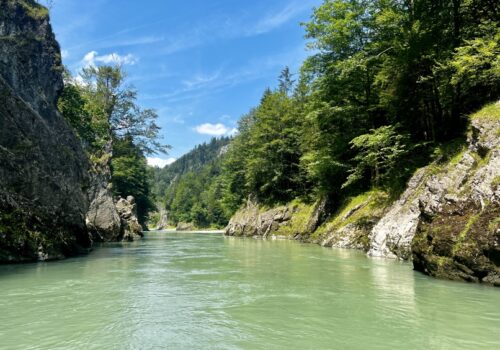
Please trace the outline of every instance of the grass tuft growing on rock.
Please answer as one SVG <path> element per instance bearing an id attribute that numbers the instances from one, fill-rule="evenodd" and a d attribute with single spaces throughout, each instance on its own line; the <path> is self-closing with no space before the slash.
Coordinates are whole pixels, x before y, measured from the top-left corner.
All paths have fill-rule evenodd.
<path id="1" fill-rule="evenodd" d="M 285 225 L 280 226 L 280 227 L 276 233 L 276 235 L 281 236 L 294 236 L 298 234 L 302 235 L 303 234 L 307 233 L 308 227 L 308 223 L 313 213 L 314 209 L 314 205 L 308 204 L 303 203 L 298 200 L 294 200 L 289 206 L 293 209 L 293 214 L 291 220 Z"/>
<path id="2" fill-rule="evenodd" d="M 471 119 L 474 120 L 486 119 L 489 120 L 496 120 L 496 121 L 500 120 L 500 101 L 496 101 L 498 102 L 492 103 L 483 108 L 479 111 L 471 115 Z"/>
<path id="3" fill-rule="evenodd" d="M 316 231 L 313 235 L 313 238 L 318 238 L 330 233 L 338 230 L 350 224 L 363 224 L 370 218 L 379 216 L 383 210 L 389 206 L 391 201 L 389 195 L 384 191 L 376 189 L 349 198 L 344 201 L 344 205 L 340 207 L 336 214 Z"/>
<path id="4" fill-rule="evenodd" d="M 48 18 L 49 14 L 49 10 L 45 7 L 37 3 L 36 2 L 23 0 L 24 1 L 20 1 L 21 6 L 25 9 L 27 14 L 31 17 L 37 20 L 42 20 Z"/>

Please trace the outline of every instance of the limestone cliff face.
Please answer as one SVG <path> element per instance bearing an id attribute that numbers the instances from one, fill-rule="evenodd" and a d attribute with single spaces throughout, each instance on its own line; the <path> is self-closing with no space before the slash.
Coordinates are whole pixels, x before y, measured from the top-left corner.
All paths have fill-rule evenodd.
<path id="1" fill-rule="evenodd" d="M 439 204 L 431 211 L 421 211 L 421 217 L 412 242 L 412 256 L 415 269 L 435 277 L 486 283 L 500 286 L 500 120 L 486 117 L 473 120 L 468 149 L 461 157 L 456 168 L 467 169 L 462 176 L 451 168 L 435 176 L 444 179 L 450 179 L 451 186 L 445 187 L 441 192 L 441 197 L 435 199 Z M 460 178 L 460 182 L 452 180 L 454 175 Z M 500 103 L 496 106 L 500 110 Z"/>
<path id="2" fill-rule="evenodd" d="M 111 188 L 111 172 L 109 163 L 112 153 L 112 148 L 110 142 L 106 148 L 103 158 L 97 163 L 91 165 L 90 174 L 91 179 L 88 194 L 90 205 L 86 217 L 86 223 L 94 241 L 103 242 L 110 242 L 120 240 L 122 235 L 122 222 L 116 206 L 114 200 Z"/>
<path id="3" fill-rule="evenodd" d="M 143 237 L 142 227 L 139 223 L 137 216 L 137 207 L 134 196 L 128 196 L 127 199 L 121 198 L 117 201 L 116 206 L 117 211 L 119 215 L 121 223 L 121 231 L 119 239 L 125 241 L 134 241 L 139 239 Z"/>
<path id="4" fill-rule="evenodd" d="M 168 228 L 168 213 L 164 207 L 160 205 L 158 206 L 158 210 L 160 217 L 160 221 L 159 219 L 158 223 L 154 229 L 154 230 L 158 231 L 165 230 Z"/>
<path id="5" fill-rule="evenodd" d="M 0 262 L 47 260 L 77 253 L 90 246 L 91 242 L 85 226 L 85 215 L 88 205 L 86 193 L 88 185 L 88 163 L 79 142 L 56 108 L 57 98 L 63 86 L 60 50 L 52 32 L 46 9 L 31 1 L 0 0 Z"/>
<path id="6" fill-rule="evenodd" d="M 472 119 L 467 150 L 458 155 L 452 161 L 442 166 L 431 165 L 418 171 L 410 181 L 406 191 L 374 228 L 370 236 L 371 241 L 369 255 L 373 256 L 405 259 L 416 258 L 416 266 L 420 269 L 426 269 L 420 262 L 430 256 L 423 243 L 411 247 L 417 232 L 420 240 L 425 236 L 430 240 L 428 248 L 433 246 L 432 240 L 437 234 L 430 234 L 443 219 L 456 233 L 465 232 L 468 221 L 463 222 L 464 217 L 470 219 L 471 215 L 481 215 L 491 211 L 497 212 L 499 196 L 497 182 L 500 175 L 500 140 L 499 135 L 500 121 L 487 118 Z M 451 245 L 464 238 L 449 237 Z M 485 230 L 477 234 L 484 235 L 490 234 Z M 418 247 L 418 253 L 413 252 Z"/>
<path id="7" fill-rule="evenodd" d="M 260 211 L 257 205 L 251 201 L 248 201 L 246 207 L 237 213 L 230 221 L 225 231 L 227 236 L 237 236 L 252 237 L 257 236 L 265 238 L 276 235 L 280 228 L 290 222 L 295 211 L 293 206 L 284 206 L 275 208 L 265 211 Z"/>
<path id="8" fill-rule="evenodd" d="M 274 208 L 263 210 L 250 200 L 247 203 L 245 207 L 233 216 L 225 230 L 225 234 L 229 236 L 257 237 L 268 238 L 285 238 L 306 241 L 312 241 L 311 234 L 316 231 L 327 218 L 329 204 L 327 200 L 323 199 L 312 205 L 306 205 L 298 203 L 292 203 Z"/>

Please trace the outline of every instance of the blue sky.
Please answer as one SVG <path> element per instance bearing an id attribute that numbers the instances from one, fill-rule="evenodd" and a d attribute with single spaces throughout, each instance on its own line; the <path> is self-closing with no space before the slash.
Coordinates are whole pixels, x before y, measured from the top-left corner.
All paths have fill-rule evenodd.
<path id="1" fill-rule="evenodd" d="M 110 0 L 55 0 L 51 13 L 54 30 L 62 48 L 64 63 L 75 73 L 84 65 L 121 62 L 128 73 L 128 82 L 138 88 L 141 107 L 157 109 L 163 141 L 173 147 L 169 155 L 158 155 L 155 163 L 162 163 L 180 157 L 195 146 L 213 137 L 232 134 L 239 118 L 257 104 L 265 88 L 275 86 L 280 72 L 287 64 L 295 73 L 308 53 L 305 48 L 304 29 L 298 24 L 309 19 L 313 7 L 321 4 L 322 0 L 186 0 L 182 1 L 160 0 L 126 1 Z"/>

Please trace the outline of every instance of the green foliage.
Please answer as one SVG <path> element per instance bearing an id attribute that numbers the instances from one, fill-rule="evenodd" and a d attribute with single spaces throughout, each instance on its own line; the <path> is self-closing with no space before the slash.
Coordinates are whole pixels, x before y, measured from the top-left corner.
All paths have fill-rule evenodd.
<path id="1" fill-rule="evenodd" d="M 280 88 L 275 91 L 267 90 L 262 97 L 260 105 L 241 120 L 239 127 L 239 133 L 235 138 L 230 147 L 224 163 L 224 203 L 228 211 L 236 211 L 246 198 L 251 195 L 264 204 L 285 203 L 305 193 L 305 189 L 308 185 L 305 172 L 300 164 L 302 155 L 301 147 L 302 127 L 302 119 L 299 113 L 299 105 L 294 97 L 288 95 L 293 86 L 290 73 L 285 68 L 280 79 Z"/>
<path id="2" fill-rule="evenodd" d="M 143 109 L 137 105 L 137 91 L 132 87 L 124 85 L 126 75 L 121 66 L 116 66 L 92 66 L 82 69 L 81 76 L 83 82 L 80 86 L 83 95 L 87 102 L 86 106 L 87 112 L 93 116 L 94 127 L 102 140 L 108 140 L 112 137 L 132 137 L 136 146 L 145 154 L 166 153 L 169 148 L 158 141 L 160 127 L 156 124 L 157 114 L 153 109 Z"/>
<path id="3" fill-rule="evenodd" d="M 500 28 L 497 28 L 496 32 L 492 31 L 488 32 L 485 36 L 465 41 L 465 45 L 458 47 L 451 62 L 451 65 L 455 71 L 451 81 L 453 85 L 466 84 L 463 88 L 470 89 L 478 85 L 483 84 L 492 88 L 498 88 L 498 81 L 500 78 Z"/>
<path id="4" fill-rule="evenodd" d="M 72 78 L 69 72 L 65 72 L 65 87 L 59 99 L 58 104 L 59 109 L 80 139 L 97 172 L 110 166 L 112 177 L 113 191 L 115 196 L 125 197 L 132 195 L 136 199 L 139 222 L 144 226 L 147 220 L 148 212 L 154 209 L 150 180 L 151 174 L 147 164 L 145 155 L 157 152 L 166 152 L 168 146 L 162 145 L 158 140 L 159 127 L 155 123 L 157 116 L 153 110 L 143 109 L 137 105 L 137 92 L 132 88 L 125 85 L 125 73 L 120 66 L 91 66 L 83 69 L 80 76 L 80 80 Z"/>
<path id="5" fill-rule="evenodd" d="M 500 102 L 496 102 L 488 105 L 484 107 L 479 111 L 475 113 L 471 116 L 471 119 L 483 119 L 496 120 L 500 120 Z"/>
<path id="6" fill-rule="evenodd" d="M 86 108 L 86 102 L 83 97 L 81 89 L 76 85 L 70 84 L 66 84 L 64 89 L 61 94 L 58 101 L 58 109 L 63 115 L 72 127 L 80 139 L 87 149 L 96 142 L 96 135 L 92 121 L 92 117 Z"/>
<path id="7" fill-rule="evenodd" d="M 138 218 L 140 223 L 144 225 L 147 219 L 148 213 L 155 208 L 150 196 L 150 189 L 148 181 L 148 168 L 146 159 L 141 149 L 135 145 L 132 137 L 128 136 L 120 139 L 115 139 L 114 144 L 113 155 L 111 163 L 113 190 L 115 196 L 119 196 L 125 198 L 130 195 L 134 197 L 137 204 Z"/>
<path id="8" fill-rule="evenodd" d="M 264 203 L 285 203 L 299 195 L 298 191 L 302 186 L 303 178 L 300 167 L 300 159 L 301 155 L 300 148 L 300 120 L 297 116 L 296 111 L 291 98 L 283 91 L 266 92 L 260 105 L 254 112 L 254 121 L 250 130 L 251 136 L 249 140 L 248 158 L 245 162 L 245 184 L 247 189 Z"/>
<path id="9" fill-rule="evenodd" d="M 397 133 L 395 126 L 385 126 L 370 131 L 370 133 L 358 136 L 351 141 L 352 148 L 356 150 L 357 154 L 354 158 L 356 165 L 351 171 L 346 183 L 341 187 L 346 187 L 358 181 L 363 180 L 366 172 L 370 172 L 370 180 L 373 186 L 378 187 L 383 182 L 391 178 L 397 164 L 407 153 L 406 141 L 406 137 Z"/>
<path id="10" fill-rule="evenodd" d="M 326 195 L 341 200 L 373 187 L 383 187 L 393 198 L 399 194 L 415 169 L 440 156 L 432 153 L 437 149 L 442 158 L 451 158 L 461 151 L 467 123 L 467 114 L 490 101 L 496 101 L 500 97 L 498 7 L 494 0 L 442 1 L 421 0 L 407 1 L 375 0 L 325 0 L 313 13 L 309 22 L 304 24 L 308 45 L 315 52 L 303 63 L 297 84 L 288 68 L 281 73 L 278 90 L 266 90 L 260 104 L 241 120 L 238 134 L 231 144 L 223 166 L 223 203 L 228 212 L 235 212 L 249 197 L 265 205 L 285 203 L 296 197 L 308 199 Z M 458 137 L 457 152 L 440 148 Z"/>
<path id="11" fill-rule="evenodd" d="M 21 0 L 19 2 L 21 5 L 26 11 L 29 16 L 37 20 L 42 20 L 48 18 L 49 12 L 47 8 L 41 5 L 34 1 Z"/>
<path id="12" fill-rule="evenodd" d="M 288 205 L 293 209 L 293 214 L 291 220 L 285 225 L 280 226 L 275 235 L 282 236 L 292 236 L 307 234 L 308 228 L 308 223 L 314 210 L 314 204 L 303 203 L 297 200 Z"/>
<path id="13" fill-rule="evenodd" d="M 213 139 L 209 142 L 198 146 L 171 165 L 163 169 L 153 168 L 151 180 L 156 199 L 169 211 L 169 219 L 175 225 L 180 222 L 192 223 L 199 228 L 221 228 L 226 225 L 232 212 L 228 213 L 224 208 L 222 202 L 222 194 L 221 163 L 230 140 L 229 138 L 224 137 L 219 139 Z"/>
<path id="14" fill-rule="evenodd" d="M 348 225 L 352 224 L 361 225 L 368 220 L 373 220 L 374 217 L 380 216 L 384 209 L 389 205 L 391 200 L 388 193 L 380 190 L 370 190 L 354 196 L 345 198 L 340 205 L 336 213 L 323 225 L 314 233 L 313 238 L 317 239 L 329 233 L 335 232 Z"/>

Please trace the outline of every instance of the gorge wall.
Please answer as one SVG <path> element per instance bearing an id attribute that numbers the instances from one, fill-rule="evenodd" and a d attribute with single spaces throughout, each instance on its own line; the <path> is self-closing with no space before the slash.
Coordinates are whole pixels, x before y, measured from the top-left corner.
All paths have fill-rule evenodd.
<path id="1" fill-rule="evenodd" d="M 386 193 L 374 190 L 350 199 L 326 220 L 320 220 L 318 225 L 309 225 L 312 219 L 328 213 L 320 205 L 311 206 L 295 203 L 275 208 L 259 208 L 255 203 L 249 203 L 232 218 L 226 230 L 226 235 L 235 236 L 284 238 L 319 244 L 323 246 L 360 249 L 365 250 L 369 256 L 407 260 L 412 260 L 415 269 L 435 277 L 476 282 L 482 282 L 500 286 L 500 118 L 500 102 L 488 106 L 471 117 L 467 144 L 449 160 L 437 160 L 426 167 L 419 169 L 409 181 L 406 189 L 397 201 L 392 202 Z"/>
<path id="2" fill-rule="evenodd" d="M 142 237 L 142 229 L 137 219 L 135 198 L 115 199 L 110 188 L 111 176 L 109 164 L 99 165 L 90 162 L 78 138 L 57 109 L 57 102 L 63 88 L 62 67 L 60 48 L 52 31 L 47 9 L 33 0 L 0 0 L 0 263 L 35 261 L 58 259 L 88 251 L 94 241 L 129 241 Z"/>
<path id="3" fill-rule="evenodd" d="M 18 1 L 0 0 L 0 213 L 0 262 L 29 261 L 51 259 L 82 252 L 92 244 L 85 225 L 85 215 L 88 209 L 87 188 L 89 184 L 88 171 L 88 162 L 78 140 L 56 108 L 57 99 L 63 87 L 60 49 L 52 31 L 47 14 L 47 10 L 33 1 Z"/>

